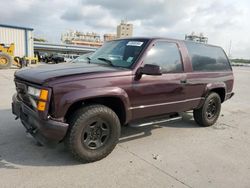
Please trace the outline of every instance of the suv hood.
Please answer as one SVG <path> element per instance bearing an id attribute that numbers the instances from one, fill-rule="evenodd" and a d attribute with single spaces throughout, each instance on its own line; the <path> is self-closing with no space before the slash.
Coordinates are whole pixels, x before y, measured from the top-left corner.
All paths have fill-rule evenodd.
<path id="1" fill-rule="evenodd" d="M 62 63 L 64 64 L 48 65 L 43 65 L 33 68 L 25 68 L 18 71 L 16 71 L 15 76 L 16 78 L 35 83 L 39 84 L 43 84 L 43 83 L 56 78 L 61 77 L 69 76 L 78 74 L 95 73 L 106 72 L 110 72 L 119 71 L 120 69 L 103 65 L 96 64 L 80 63 L 79 64 L 75 63 L 76 64 L 70 63 Z"/>

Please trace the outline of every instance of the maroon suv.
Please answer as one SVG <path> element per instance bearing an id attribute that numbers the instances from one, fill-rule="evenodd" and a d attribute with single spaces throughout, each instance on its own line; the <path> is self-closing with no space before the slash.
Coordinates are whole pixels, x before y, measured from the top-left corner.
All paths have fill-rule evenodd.
<path id="1" fill-rule="evenodd" d="M 99 49 L 81 62 L 42 66 L 35 68 L 28 68 L 15 72 L 15 83 L 17 92 L 13 97 L 13 113 L 19 118 L 26 129 L 31 134 L 42 144 L 52 144 L 64 141 L 69 149 L 76 158 L 83 161 L 94 161 L 104 158 L 113 150 L 119 140 L 121 125 L 144 122 L 160 119 L 170 114 L 193 110 L 195 121 L 201 126 L 212 126 L 219 117 L 222 103 L 233 96 L 232 92 L 234 79 L 232 69 L 225 53 L 221 47 L 185 41 L 161 38 L 127 38 L 107 42 Z"/>

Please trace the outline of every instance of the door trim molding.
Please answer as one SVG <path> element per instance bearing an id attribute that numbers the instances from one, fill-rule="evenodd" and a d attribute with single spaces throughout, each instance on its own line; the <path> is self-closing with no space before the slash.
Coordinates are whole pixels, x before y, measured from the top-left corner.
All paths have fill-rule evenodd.
<path id="1" fill-rule="evenodd" d="M 206 98 L 203 97 L 198 97 L 200 98 L 185 99 L 186 100 L 176 101 L 164 103 L 153 104 L 147 105 L 142 105 L 128 108 L 130 109 L 128 110 L 141 109 L 151 107 L 161 106 L 165 105 L 169 105 L 179 103 L 183 103 L 193 101 L 204 99 Z"/>

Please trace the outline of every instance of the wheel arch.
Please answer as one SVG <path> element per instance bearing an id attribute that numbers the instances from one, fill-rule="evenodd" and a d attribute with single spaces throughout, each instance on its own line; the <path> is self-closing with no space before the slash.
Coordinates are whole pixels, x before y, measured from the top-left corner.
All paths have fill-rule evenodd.
<path id="1" fill-rule="evenodd" d="M 215 88 L 209 91 L 211 92 L 215 92 L 216 93 L 220 96 L 221 102 L 222 104 L 225 100 L 225 94 L 226 96 L 225 88 Z"/>
<path id="2" fill-rule="evenodd" d="M 206 87 L 205 98 L 209 93 L 213 92 L 217 93 L 220 97 L 221 101 L 222 104 L 225 100 L 226 96 L 226 84 L 224 83 L 214 83 L 212 84 L 208 84 Z"/>
<path id="3" fill-rule="evenodd" d="M 117 96 L 100 96 L 98 97 L 92 97 L 84 99 L 77 100 L 69 106 L 68 110 L 66 112 L 65 117 L 66 121 L 75 111 L 84 106 L 87 106 L 93 104 L 101 104 L 108 107 L 114 111 L 117 115 L 120 121 L 121 125 L 127 123 L 129 116 L 126 106 L 124 103 L 123 99 Z"/>

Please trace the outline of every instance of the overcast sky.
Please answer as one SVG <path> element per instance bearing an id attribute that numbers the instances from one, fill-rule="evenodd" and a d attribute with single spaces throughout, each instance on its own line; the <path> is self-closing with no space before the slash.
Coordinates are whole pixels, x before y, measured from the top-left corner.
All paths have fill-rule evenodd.
<path id="1" fill-rule="evenodd" d="M 177 1 L 171 0 L 14 0 L 8 1 L 4 0 L 0 0 L 1 13 L 0 18 L 0 23 L 5 24 L 32 27 L 36 36 L 45 38 L 51 42 L 60 42 L 61 33 L 71 29 L 86 32 L 93 31 L 101 34 L 108 33 L 116 33 L 116 27 L 119 23 L 121 19 L 125 19 L 134 24 L 134 36 L 157 36 L 184 39 L 185 34 L 188 34 L 194 31 L 198 33 L 202 32 L 209 39 L 209 43 L 222 46 L 227 53 L 229 50 L 230 39 L 232 43 L 231 53 L 233 57 L 241 58 L 250 58 L 250 1 L 246 0 L 212 0 L 208 1 L 196 0 L 181 0 Z"/>

